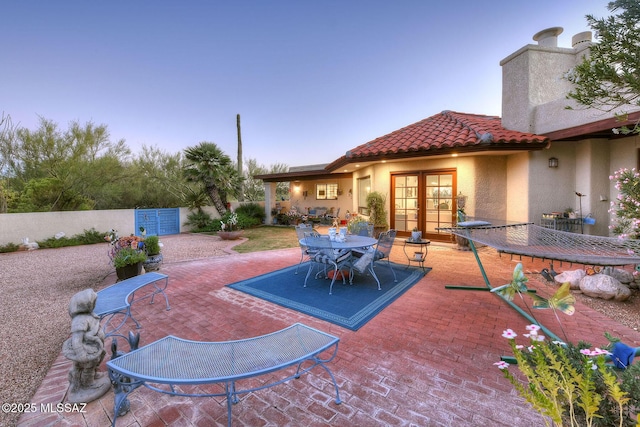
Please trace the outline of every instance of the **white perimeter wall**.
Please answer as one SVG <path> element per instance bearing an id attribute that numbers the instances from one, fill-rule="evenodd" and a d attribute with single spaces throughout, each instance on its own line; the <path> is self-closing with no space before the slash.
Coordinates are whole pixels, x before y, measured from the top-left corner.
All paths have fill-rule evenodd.
<path id="1" fill-rule="evenodd" d="M 135 209 L 119 209 L 117 210 L 102 210 L 28 213 L 12 213 L 0 214 L 0 246 L 10 243 L 21 244 L 24 238 L 28 238 L 30 242 L 47 239 L 60 232 L 64 232 L 66 237 L 81 234 L 86 230 L 94 229 L 100 232 L 106 232 L 112 229 L 116 229 L 119 235 L 135 234 Z M 180 232 L 186 232 L 190 229 L 183 225 L 190 212 L 187 208 L 180 208 Z M 202 209 L 206 211 L 214 218 L 219 218 L 217 211 L 212 207 L 206 207 Z"/>

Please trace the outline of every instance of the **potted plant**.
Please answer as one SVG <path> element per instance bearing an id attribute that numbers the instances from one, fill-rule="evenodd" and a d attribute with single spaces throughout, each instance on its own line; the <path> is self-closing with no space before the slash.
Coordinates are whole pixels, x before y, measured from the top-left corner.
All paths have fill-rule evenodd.
<path id="1" fill-rule="evenodd" d="M 144 246 L 147 257 L 143 264 L 146 271 L 158 271 L 163 261 L 163 256 L 161 253 L 161 244 L 157 235 L 153 235 L 148 237 L 144 240 Z"/>
<path id="2" fill-rule="evenodd" d="M 110 244 L 110 249 L 108 254 L 116 270 L 117 276 L 119 280 L 124 280 L 142 273 L 142 263 L 147 257 L 142 239 L 138 236 L 132 235 L 124 237 L 117 237 L 117 230 L 111 230 L 105 238 Z"/>
<path id="3" fill-rule="evenodd" d="M 414 227 L 411 233 L 411 237 L 412 241 L 418 242 L 418 241 L 422 240 L 422 231 L 418 230 L 418 228 L 416 227 Z"/>
<path id="4" fill-rule="evenodd" d="M 369 222 L 365 218 L 355 213 L 349 215 L 349 219 L 347 223 L 347 229 L 349 234 L 358 235 L 362 233 L 361 229 L 362 230 L 368 230 Z"/>
<path id="5" fill-rule="evenodd" d="M 368 194 L 366 198 L 366 202 L 369 213 L 370 220 L 374 225 L 374 237 L 378 237 L 378 235 L 388 229 L 387 214 L 385 207 L 386 203 L 386 196 L 379 192 L 373 191 Z"/>
<path id="6" fill-rule="evenodd" d="M 238 222 L 238 217 L 237 213 L 233 212 L 228 215 L 226 222 L 223 220 L 220 221 L 221 225 L 221 231 L 218 232 L 218 236 L 223 240 L 235 240 L 239 239 L 242 235 L 242 231 L 239 227 Z"/>

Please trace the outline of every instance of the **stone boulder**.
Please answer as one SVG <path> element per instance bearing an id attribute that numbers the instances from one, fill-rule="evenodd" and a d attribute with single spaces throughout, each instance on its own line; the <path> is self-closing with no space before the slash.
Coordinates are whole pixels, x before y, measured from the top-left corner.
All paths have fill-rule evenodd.
<path id="1" fill-rule="evenodd" d="M 621 283 L 617 279 L 605 274 L 596 274 L 590 276 L 586 275 L 581 279 L 579 288 L 586 296 L 608 300 L 612 299 L 616 301 L 625 301 L 631 296 L 631 292 L 629 288 Z"/>
<path id="2" fill-rule="evenodd" d="M 623 284 L 630 285 L 635 279 L 632 273 L 626 270 L 608 267 L 603 270 L 603 273 L 608 275 L 616 279 Z"/>
<path id="3" fill-rule="evenodd" d="M 556 283 L 560 285 L 566 282 L 570 282 L 570 289 L 575 290 L 580 288 L 580 280 L 586 276 L 585 270 L 575 270 L 573 271 L 566 271 L 557 275 L 556 275 L 554 279 Z"/>

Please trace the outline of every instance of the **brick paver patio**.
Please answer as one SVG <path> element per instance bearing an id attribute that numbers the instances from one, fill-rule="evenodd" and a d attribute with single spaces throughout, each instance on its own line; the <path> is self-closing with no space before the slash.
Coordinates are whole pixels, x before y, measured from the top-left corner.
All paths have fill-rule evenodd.
<path id="1" fill-rule="evenodd" d="M 352 331 L 226 288 L 226 284 L 295 264 L 299 259 L 299 248 L 235 255 L 164 265 L 161 271 L 170 277 L 168 292 L 172 309 L 165 312 L 163 304 L 140 304 L 132 306 L 133 313 L 144 327 L 140 330 L 142 345 L 169 334 L 191 339 L 217 341 L 255 336 L 277 330 L 296 322 L 301 322 L 341 338 L 338 356 L 330 365 L 338 382 L 343 403 L 335 405 L 333 387 L 324 370 L 317 369 L 297 380 L 243 396 L 233 408 L 234 426 L 509 426 L 544 426 L 542 419 L 521 400 L 493 363 L 509 351 L 508 342 L 500 336 L 507 327 L 521 332 L 528 322 L 497 297 L 489 292 L 445 289 L 444 284 L 482 286 L 483 282 L 473 254 L 444 245 L 431 245 L 426 263 L 434 269 L 411 289 L 358 331 Z M 141 388 L 130 394 L 131 412 L 118 419 L 118 426 L 226 426 L 227 420 L 225 399 L 172 397 Z M 576 315 L 561 317 L 570 341 L 586 340 L 595 345 L 605 345 L 604 331 L 608 332 L 632 346 L 640 346 L 640 334 L 578 303 Z M 87 405 L 84 413 L 36 413 L 22 416 L 19 426 L 110 426 L 113 408 L 113 393 L 109 392 L 103 398 Z M 60 354 L 32 400 L 34 404 L 62 402 L 68 385 L 67 374 L 71 364 Z M 479 253 L 493 286 L 508 283 L 517 261 L 485 247 Z M 549 265 L 539 260 L 522 259 L 523 264 L 533 286 L 542 294 L 549 293 L 536 271 Z M 544 324 L 560 336 L 560 331 L 550 312 L 539 311 Z M 391 260 L 406 264 L 402 247 L 395 245 Z M 555 263 L 556 271 L 581 267 Z M 105 285 L 115 282 L 115 277 L 109 277 Z M 341 285 L 335 284 L 334 293 L 338 293 Z"/>

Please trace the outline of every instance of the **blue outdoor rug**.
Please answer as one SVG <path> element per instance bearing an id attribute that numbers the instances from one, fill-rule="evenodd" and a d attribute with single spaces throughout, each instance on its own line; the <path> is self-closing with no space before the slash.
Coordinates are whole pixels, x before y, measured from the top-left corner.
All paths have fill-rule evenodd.
<path id="1" fill-rule="evenodd" d="M 385 262 L 378 264 L 375 269 L 383 290 L 378 290 L 373 276 L 356 273 L 352 286 L 348 282 L 344 285 L 338 277 L 333 287 L 333 294 L 329 295 L 330 279 L 324 279 L 323 275 L 315 279 L 316 267 L 309 278 L 306 289 L 304 285 L 304 280 L 309 267 L 309 262 L 300 265 L 297 276 L 295 272 L 297 266 L 289 267 L 250 279 L 227 285 L 229 287 L 277 304 L 356 331 L 399 297 L 421 279 L 425 273 L 420 269 L 391 263 L 399 281 L 393 282 L 393 276 Z"/>

